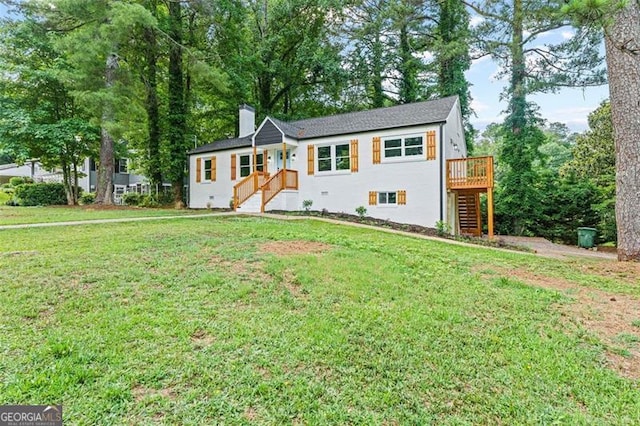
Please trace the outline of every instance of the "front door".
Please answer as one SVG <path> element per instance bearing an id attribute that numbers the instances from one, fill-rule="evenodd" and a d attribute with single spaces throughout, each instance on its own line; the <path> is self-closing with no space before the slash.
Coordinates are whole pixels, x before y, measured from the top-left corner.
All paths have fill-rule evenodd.
<path id="1" fill-rule="evenodd" d="M 283 151 L 281 150 L 276 150 L 276 169 L 280 171 L 283 167 L 283 154 L 282 156 Z M 287 169 L 291 169 L 291 160 L 290 156 L 291 154 L 291 150 L 287 148 L 286 153 L 286 167 Z"/>

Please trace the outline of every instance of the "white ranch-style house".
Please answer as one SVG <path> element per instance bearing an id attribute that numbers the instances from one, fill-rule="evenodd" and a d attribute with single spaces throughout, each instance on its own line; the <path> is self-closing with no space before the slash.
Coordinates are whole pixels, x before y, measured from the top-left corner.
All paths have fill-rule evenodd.
<path id="1" fill-rule="evenodd" d="M 488 194 L 488 233 L 493 234 L 492 211 L 493 163 L 492 157 L 468 158 L 458 97 L 448 97 L 442 99 L 289 122 L 267 116 L 255 130 L 255 111 L 247 105 L 240 106 L 239 115 L 239 138 L 216 141 L 199 147 L 189 152 L 189 208 L 222 208 L 231 206 L 239 212 L 292 211 L 302 210 L 302 201 L 311 200 L 313 209 L 354 214 L 358 206 L 365 206 L 368 216 L 402 223 L 433 227 L 439 221 L 446 222 L 454 233 L 479 235 L 482 231 L 479 203 L 481 191 Z"/>

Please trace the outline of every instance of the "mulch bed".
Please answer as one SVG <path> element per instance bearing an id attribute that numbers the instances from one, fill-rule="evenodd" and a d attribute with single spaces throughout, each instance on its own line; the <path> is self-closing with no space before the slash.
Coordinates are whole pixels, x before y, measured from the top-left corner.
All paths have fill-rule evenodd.
<path id="1" fill-rule="evenodd" d="M 532 252 L 532 250 L 526 247 L 510 244 L 498 238 L 491 240 L 485 238 L 481 238 L 468 236 L 460 236 L 440 235 L 436 229 L 417 225 L 405 224 L 366 216 L 362 218 L 360 216 L 344 213 L 338 213 L 322 211 L 312 211 L 308 212 L 298 211 L 290 211 L 272 210 L 267 213 L 294 216 L 302 216 L 319 217 L 363 224 L 428 236 L 465 242 L 485 246 L 502 248 L 519 251 Z"/>

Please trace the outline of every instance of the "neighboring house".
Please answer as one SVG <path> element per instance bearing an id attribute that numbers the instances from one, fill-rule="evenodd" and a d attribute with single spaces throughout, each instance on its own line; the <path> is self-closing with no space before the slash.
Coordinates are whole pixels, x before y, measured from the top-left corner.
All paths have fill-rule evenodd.
<path id="1" fill-rule="evenodd" d="M 479 192 L 487 192 L 492 200 L 493 167 L 492 158 L 466 159 L 466 148 L 458 97 L 449 98 L 291 122 L 284 122 L 267 116 L 254 132 L 254 109 L 245 105 L 240 107 L 239 137 L 213 142 L 190 151 L 189 204 L 190 208 L 232 207 L 241 212 L 256 212 L 274 210 L 301 211 L 303 201 L 312 200 L 312 209 L 355 214 L 358 206 L 365 206 L 368 216 L 403 223 L 434 227 L 439 220 L 448 223 L 453 232 L 479 234 L 481 229 L 479 203 Z M 489 233 L 492 234 L 492 214 L 489 215 Z"/>
<path id="2" fill-rule="evenodd" d="M 129 192 L 137 192 L 143 194 L 160 191 L 164 188 L 150 188 L 148 181 L 144 176 L 129 172 L 129 159 L 116 159 L 115 164 L 113 177 L 114 189 L 114 201 L 118 204 L 122 202 L 122 194 Z M 58 170 L 46 170 L 38 160 L 34 159 L 26 162 L 22 165 L 12 164 L 0 165 L 0 183 L 7 183 L 11 177 L 30 177 L 36 182 L 63 182 L 63 173 Z M 79 166 L 79 186 L 86 192 L 95 192 L 97 181 L 96 164 L 93 159 L 87 158 Z M 168 184 L 164 184 L 163 187 L 171 186 Z"/>
<path id="3" fill-rule="evenodd" d="M 58 173 L 44 169 L 39 161 L 35 159 L 27 161 L 21 165 L 13 163 L 9 164 L 0 165 L 0 183 L 7 183 L 13 177 L 31 178 L 35 181 L 58 181 Z M 62 181 L 61 174 L 59 180 Z"/>
<path id="4" fill-rule="evenodd" d="M 124 158 L 114 160 L 114 172 L 113 176 L 114 196 L 114 201 L 119 205 L 122 201 L 122 197 L 125 193 L 134 192 L 145 194 L 162 191 L 164 187 L 171 186 L 165 183 L 162 188 L 151 188 L 149 184 L 148 180 L 145 176 L 133 173 L 130 173 L 129 160 Z M 79 185 L 85 192 L 95 192 L 97 183 L 97 167 L 96 163 L 93 159 L 87 158 L 81 166 L 80 170 L 84 176 L 79 179 Z"/>

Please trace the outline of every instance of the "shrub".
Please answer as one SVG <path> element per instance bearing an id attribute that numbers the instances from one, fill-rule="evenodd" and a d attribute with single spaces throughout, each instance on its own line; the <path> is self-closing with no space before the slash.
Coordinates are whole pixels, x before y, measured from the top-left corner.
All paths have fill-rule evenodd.
<path id="1" fill-rule="evenodd" d="M 161 204 L 158 200 L 158 196 L 154 194 L 148 194 L 150 195 L 146 195 L 142 196 L 138 205 L 141 207 L 150 208 L 155 208 L 160 207 Z"/>
<path id="2" fill-rule="evenodd" d="M 135 192 L 128 192 L 130 193 L 125 193 L 122 197 L 122 199 L 125 205 L 132 206 L 139 206 L 143 198 L 144 197 L 140 194 Z"/>
<path id="3" fill-rule="evenodd" d="M 67 205 L 67 200 L 65 190 L 62 183 L 39 183 L 35 184 L 23 184 L 18 186 L 15 190 L 14 196 L 18 205 L 23 206 L 54 205 Z"/>
<path id="4" fill-rule="evenodd" d="M 360 206 L 355 209 L 355 210 L 358 215 L 361 218 L 359 219 L 364 219 L 365 216 L 367 212 L 367 210 L 364 206 Z"/>
<path id="5" fill-rule="evenodd" d="M 0 204 L 5 204 L 11 200 L 11 195 L 5 192 L 1 191 L 0 192 Z"/>
<path id="6" fill-rule="evenodd" d="M 89 205 L 94 203 L 95 201 L 95 193 L 91 192 L 87 192 L 89 193 L 83 193 L 80 197 L 79 201 L 81 205 Z"/>
<path id="7" fill-rule="evenodd" d="M 313 204 L 313 201 L 311 200 L 305 200 L 302 202 L 302 206 L 306 213 L 308 214 Z"/>
<path id="8" fill-rule="evenodd" d="M 10 177 L 9 184 L 13 187 L 14 187 L 25 184 L 26 182 L 24 178 L 22 177 L 12 177 L 11 179 Z"/>
<path id="9" fill-rule="evenodd" d="M 437 235 L 443 237 L 450 234 L 451 230 L 451 226 L 446 222 L 442 220 L 438 220 L 435 225 Z"/>

